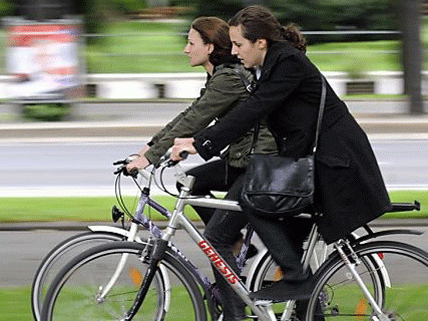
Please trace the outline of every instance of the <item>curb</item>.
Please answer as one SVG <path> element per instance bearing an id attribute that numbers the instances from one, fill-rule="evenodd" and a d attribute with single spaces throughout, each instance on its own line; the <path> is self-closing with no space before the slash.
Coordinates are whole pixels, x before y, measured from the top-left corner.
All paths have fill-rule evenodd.
<path id="1" fill-rule="evenodd" d="M 151 124 L 135 122 L 78 122 L 46 123 L 14 124 L 2 125 L 0 129 L 0 136 L 2 140 L 19 139 L 42 139 L 97 138 L 118 137 L 132 138 L 146 136 L 152 136 L 163 128 L 164 124 Z M 428 133 L 428 116 L 421 116 L 419 117 L 392 117 L 372 118 L 358 117 L 357 121 L 368 135 L 375 134 L 424 134 Z"/>
<path id="2" fill-rule="evenodd" d="M 105 221 L 93 222 L 83 222 L 61 221 L 57 221 L 53 222 L 30 222 L 4 223 L 0 224 L 0 232 L 8 232 L 18 231 L 22 232 L 29 231 L 46 230 L 69 231 L 81 231 L 88 230 L 88 226 L 97 225 L 104 225 L 120 227 L 120 224 Z M 368 224 L 372 227 L 379 227 L 383 228 L 390 227 L 403 227 L 407 228 L 414 227 L 428 227 L 428 219 L 422 218 L 420 219 L 377 219 Z M 166 228 L 167 224 L 167 221 L 157 221 L 156 225 L 162 229 Z M 203 229 L 204 225 L 202 221 L 193 221 L 194 225 L 198 228 Z"/>
<path id="3" fill-rule="evenodd" d="M 0 224 L 0 232 L 10 232 L 17 231 L 21 232 L 43 230 L 71 231 L 88 231 L 88 226 L 95 226 L 104 225 L 108 226 L 121 227 L 120 223 L 114 223 L 110 221 L 83 222 L 69 221 L 55 221 L 53 222 L 27 222 L 5 223 Z M 167 221 L 155 221 L 156 225 L 160 228 L 163 229 L 167 227 Z M 202 221 L 193 221 L 194 225 L 199 228 L 205 227 Z M 142 227 L 141 230 L 145 230 Z"/>

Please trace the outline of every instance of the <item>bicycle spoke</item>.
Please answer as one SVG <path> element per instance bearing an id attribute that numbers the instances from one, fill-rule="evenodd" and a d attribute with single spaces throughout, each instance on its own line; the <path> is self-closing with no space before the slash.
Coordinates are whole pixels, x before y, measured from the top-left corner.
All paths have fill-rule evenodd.
<path id="1" fill-rule="evenodd" d="M 341 260 L 331 262 L 330 267 L 326 268 L 316 288 L 316 296 L 318 300 L 312 299 L 309 308 L 310 320 L 319 320 L 370 321 L 377 320 L 398 321 L 402 320 L 413 321 L 428 320 L 428 304 L 425 297 L 428 292 L 428 255 L 424 252 L 405 244 L 394 242 L 375 242 L 360 247 L 362 249 L 356 251 L 362 263 L 356 268 L 366 287 L 382 311 L 382 315 L 378 315 L 372 307 L 353 277 Z M 379 272 L 383 271 L 372 258 L 379 252 L 383 252 L 382 263 L 386 268 L 387 274 Z M 314 312 L 317 304 L 321 306 L 322 314 Z"/>

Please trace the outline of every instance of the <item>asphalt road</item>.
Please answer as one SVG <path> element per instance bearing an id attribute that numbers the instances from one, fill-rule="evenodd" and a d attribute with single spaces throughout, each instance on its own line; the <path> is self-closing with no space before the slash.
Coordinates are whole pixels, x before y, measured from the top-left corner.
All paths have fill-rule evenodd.
<path id="1" fill-rule="evenodd" d="M 140 140 L 94 141 L 78 142 L 74 141 L 57 143 L 14 143 L 0 142 L 0 196 L 75 195 L 114 195 L 114 169 L 113 162 L 137 151 L 145 139 Z M 428 185 L 428 140 L 372 140 L 372 145 L 386 183 L 389 189 L 426 189 Z M 182 163 L 183 169 L 199 164 L 203 161 L 196 155 Z M 167 186 L 175 186 L 174 175 L 176 171 L 168 170 L 165 180 Z M 136 191 L 131 180 L 125 181 L 123 187 L 125 192 L 134 195 Z"/>
<path id="2" fill-rule="evenodd" d="M 0 233 L 0 268 L 0 287 L 7 287 L 32 284 L 31 283 L 37 268 L 43 258 L 56 244 L 77 233 L 81 233 L 83 231 L 60 231 L 52 229 L 53 230 L 40 230 L 16 232 L 17 231 L 6 232 L 4 231 Z M 182 230 L 178 230 L 173 242 L 193 262 L 200 267 L 204 274 L 210 275 L 211 271 L 207 260 L 197 249 L 196 245 L 189 241 L 189 237 Z M 390 237 L 392 240 L 407 242 L 428 251 L 428 226 L 411 226 L 405 228 L 416 229 L 425 233 L 420 236 L 399 235 Z M 377 226 L 376 230 L 383 229 L 400 228 L 402 227 L 381 227 Z M 255 240 L 256 247 L 259 241 Z"/>

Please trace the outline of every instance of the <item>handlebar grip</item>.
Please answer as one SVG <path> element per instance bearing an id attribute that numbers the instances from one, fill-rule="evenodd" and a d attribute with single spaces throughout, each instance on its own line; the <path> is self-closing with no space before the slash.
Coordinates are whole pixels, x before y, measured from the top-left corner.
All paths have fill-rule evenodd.
<path id="1" fill-rule="evenodd" d="M 133 168 L 128 172 L 130 176 L 134 177 L 135 179 L 138 175 L 139 171 L 138 169 L 134 167 L 135 168 Z"/>
<path id="2" fill-rule="evenodd" d="M 186 159 L 189 155 L 189 152 L 187 151 L 181 151 L 179 155 L 182 159 L 182 160 Z M 177 161 L 169 160 L 168 159 L 167 166 L 170 167 L 177 165 L 180 161 L 180 160 Z"/>
<path id="3" fill-rule="evenodd" d="M 179 156 L 183 159 L 187 159 L 188 155 L 189 157 L 189 152 L 184 150 L 185 151 L 180 152 Z"/>

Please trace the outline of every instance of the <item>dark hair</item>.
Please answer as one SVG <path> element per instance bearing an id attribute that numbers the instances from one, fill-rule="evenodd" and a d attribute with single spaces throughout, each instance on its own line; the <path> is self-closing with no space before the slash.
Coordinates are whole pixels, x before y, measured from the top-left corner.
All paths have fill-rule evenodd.
<path id="1" fill-rule="evenodd" d="M 270 10 L 263 6 L 259 5 L 253 5 L 240 10 L 229 22 L 229 26 L 237 26 L 241 25 L 243 37 L 254 43 L 258 39 L 266 39 L 269 47 L 272 43 L 286 41 L 290 42 L 293 46 L 306 53 L 306 48 L 307 42 L 305 38 L 299 30 L 297 25 L 293 23 L 289 24 L 285 27 L 281 25 Z"/>
<path id="2" fill-rule="evenodd" d="M 209 60 L 212 64 L 216 66 L 225 61 L 229 61 L 233 60 L 231 52 L 232 44 L 229 35 L 229 25 L 223 20 L 219 18 L 215 17 L 201 17 L 194 20 L 191 27 L 199 33 L 202 39 L 205 44 L 213 44 L 214 48 L 213 52 L 209 55 Z"/>

